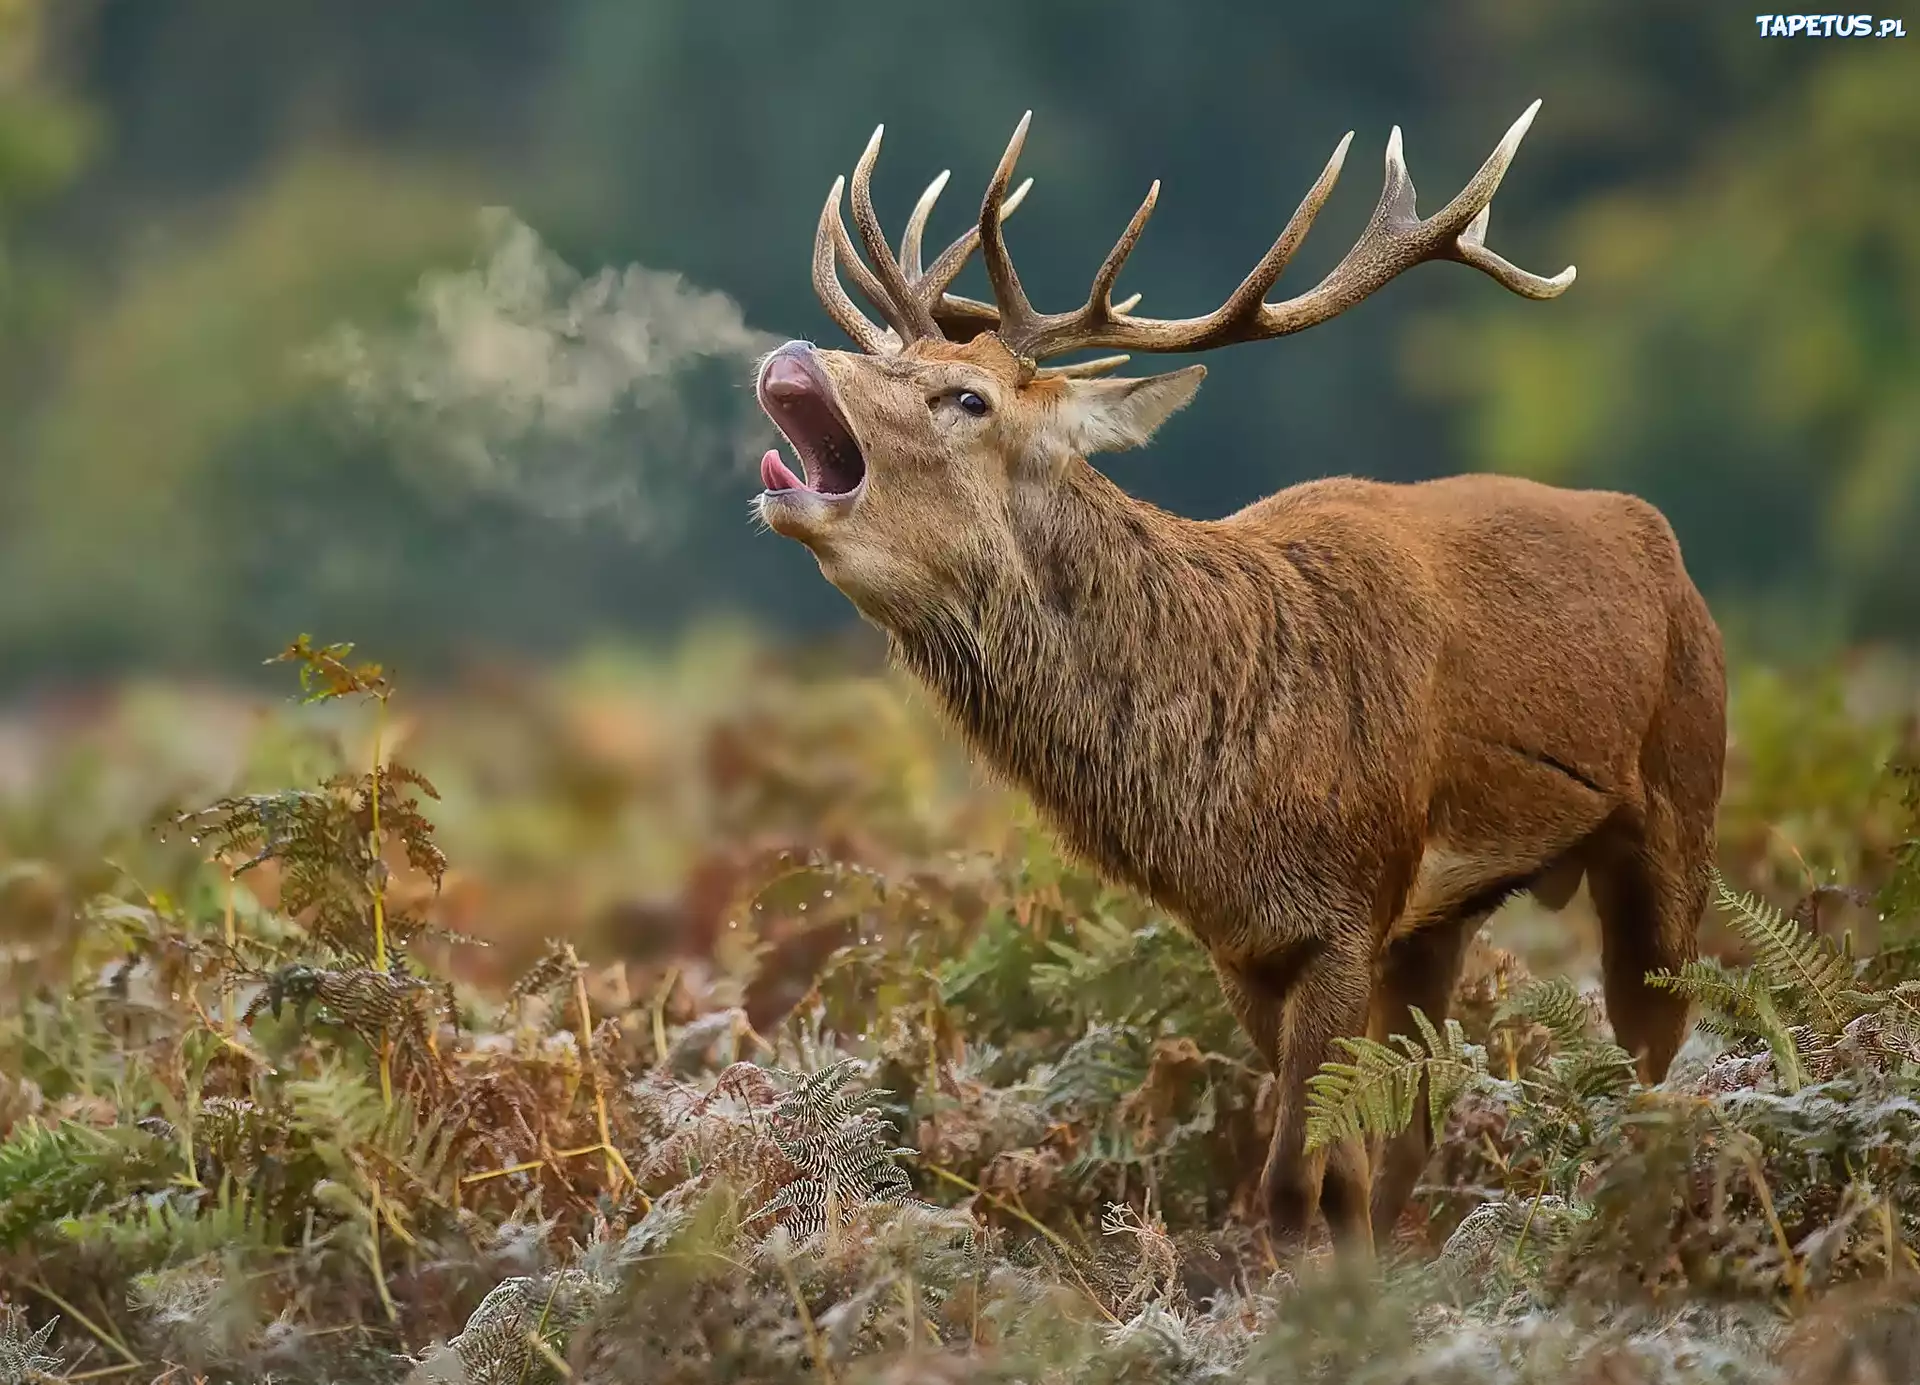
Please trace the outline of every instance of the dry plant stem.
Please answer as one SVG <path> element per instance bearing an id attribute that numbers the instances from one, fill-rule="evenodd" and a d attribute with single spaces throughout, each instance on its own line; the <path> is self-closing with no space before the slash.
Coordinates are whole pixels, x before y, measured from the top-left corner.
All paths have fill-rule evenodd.
<path id="1" fill-rule="evenodd" d="M 537 1326 L 526 1334 L 531 1347 L 543 1353 L 550 1362 L 558 1366 L 564 1378 L 571 1378 L 571 1371 L 557 1357 L 547 1345 L 544 1339 L 544 1334 L 550 1315 L 552 1304 L 559 1288 L 560 1280 L 557 1275 L 552 1280 Z M 531 1363 L 531 1354 L 522 1361 L 519 1379 L 523 1383 Z"/>
<path id="2" fill-rule="evenodd" d="M 374 929 L 375 969 L 384 973 L 387 969 L 387 955 L 385 931 L 384 884 L 379 867 L 381 862 L 380 839 L 380 783 L 387 702 L 387 695 L 381 694 L 377 699 L 372 761 L 372 778 L 370 848 L 373 860 L 372 904 Z"/>
<path id="3" fill-rule="evenodd" d="M 1886 1277 L 1890 1281 L 1895 1278 L 1904 1261 L 1912 1259 L 1912 1254 L 1905 1246 L 1897 1225 L 1890 1194 L 1883 1194 L 1879 1208 L 1885 1244 L 1886 1266 Z"/>
<path id="4" fill-rule="evenodd" d="M 222 985 L 223 1011 L 226 1028 L 229 1036 L 237 1032 L 237 1016 L 231 978 L 231 966 L 237 954 L 237 941 L 235 911 L 235 879 L 232 870 L 227 867 L 223 857 L 221 864 L 226 873 L 224 920 L 224 933 L 227 955 L 223 966 Z"/>
<path id="5" fill-rule="evenodd" d="M 376 1205 L 368 1207 L 369 1265 L 375 1286 L 390 1324 L 398 1322 L 398 1313 L 387 1289 L 379 1243 L 380 1231 L 380 1217 L 377 1207 L 377 1189 L 374 1194 Z"/>
<path id="6" fill-rule="evenodd" d="M 1041 1222 L 1023 1208 L 1012 1204 L 943 1166 L 930 1164 L 928 1168 L 931 1172 L 976 1196 L 983 1197 L 1000 1209 L 1020 1219 L 1043 1236 L 1061 1252 L 1069 1269 L 1093 1305 L 1110 1324 L 1119 1325 L 1120 1321 L 1105 1305 L 1080 1273 L 1075 1262 L 1075 1248 L 1055 1231 Z"/>
<path id="7" fill-rule="evenodd" d="M 400 1222 L 392 1209 L 391 1205 L 381 1194 L 378 1183 L 362 1168 L 361 1175 L 368 1179 L 371 1199 L 378 1220 L 384 1221 L 398 1238 L 411 1248 L 418 1249 L 418 1242 Z"/>
<path id="8" fill-rule="evenodd" d="M 1545 1162 L 1539 1185 L 1529 1204 L 1526 1217 L 1510 1254 L 1510 1263 L 1517 1268 L 1520 1256 L 1528 1237 L 1533 1220 L 1546 1193 L 1550 1175 L 1547 1171 L 1560 1156 L 1562 1139 L 1557 1139 Z"/>
<path id="9" fill-rule="evenodd" d="M 1762 1208 L 1763 1213 L 1782 1256 L 1791 1294 L 1796 1303 L 1803 1303 L 1805 1298 L 1805 1285 L 1800 1265 L 1778 1217 L 1764 1171 L 1750 1150 L 1741 1147 L 1737 1153 L 1749 1177 Z"/>
<path id="10" fill-rule="evenodd" d="M 570 942 L 566 947 L 566 956 L 573 973 L 575 997 L 580 1023 L 580 1048 L 582 1060 L 592 1092 L 600 1150 L 604 1151 L 609 1190 L 617 1193 L 622 1185 L 622 1178 L 629 1182 L 636 1182 L 626 1162 L 611 1140 L 609 1120 L 598 1068 L 592 1052 L 593 1027 L 584 980 L 584 971 Z"/>
<path id="11" fill-rule="evenodd" d="M 831 1385 L 838 1379 L 832 1369 L 832 1365 L 788 1260 L 783 1255 L 779 1260 L 780 1268 L 799 1316 L 813 1356 L 821 1376 Z"/>
<path id="12" fill-rule="evenodd" d="M 940 1084 L 940 1067 L 938 1047 L 937 1009 L 938 999 L 938 978 L 933 978 L 936 989 L 929 990 L 925 1010 L 925 1024 L 927 1043 L 928 1069 L 927 1076 L 930 1090 L 938 1091 Z"/>
<path id="13" fill-rule="evenodd" d="M 27 1287 L 54 1304 L 77 1321 L 104 1346 L 114 1351 L 125 1360 L 127 1369 L 141 1368 L 145 1364 L 132 1352 L 118 1335 L 105 1329 L 42 1281 L 34 1280 L 28 1282 Z"/>
<path id="14" fill-rule="evenodd" d="M 542 1159 L 533 1159 L 498 1169 L 490 1170 L 464 1175 L 459 1181 L 461 1186 L 471 1185 L 501 1177 L 542 1168 L 546 1166 L 546 1161 Z"/>
<path id="15" fill-rule="evenodd" d="M 757 1031 L 747 1019 L 743 1011 L 736 1013 L 736 1041 L 741 1034 L 750 1039 L 767 1055 L 774 1056 L 778 1051 L 775 1046 Z"/>
<path id="16" fill-rule="evenodd" d="M 1509 1082 L 1517 1082 L 1519 1077 L 1517 1058 L 1517 1038 L 1509 1026 L 1503 1035 L 1507 1058 L 1508 1078 Z M 1503 1005 L 1507 997 L 1506 976 L 1502 974 L 1496 978 L 1496 997 Z"/>
<path id="17" fill-rule="evenodd" d="M 73 1383 L 106 1378 L 124 1374 L 144 1367 L 144 1363 L 135 1362 L 103 1367 L 79 1373 L 52 1377 L 61 1381 Z"/>
<path id="18" fill-rule="evenodd" d="M 224 1032 L 207 1013 L 197 997 L 188 989 L 183 994 L 208 1032 L 212 1034 L 226 1048 L 238 1054 L 256 1067 L 264 1069 L 272 1066 L 263 1056 L 249 1049 L 237 1040 L 237 1028 L 232 1033 Z M 228 1023 L 232 1026 L 233 1022 L 230 1016 Z"/>
<path id="19" fill-rule="evenodd" d="M 533 1336 L 530 1343 L 533 1350 L 564 1379 L 571 1379 L 573 1374 L 570 1367 L 566 1363 L 542 1337 Z"/>
<path id="20" fill-rule="evenodd" d="M 388 970 L 384 905 L 385 887 L 380 829 L 381 773 L 388 694 L 382 693 L 376 696 L 375 725 L 372 756 L 369 848 L 371 859 L 372 882 L 371 886 L 374 933 L 374 962 L 376 971 L 384 973 Z M 392 1109 L 391 1038 L 383 1028 L 380 1050 L 380 1076 L 383 1105 L 388 1111 Z"/>
<path id="21" fill-rule="evenodd" d="M 666 1062 L 668 1050 L 664 1014 L 666 1005 L 679 979 L 680 969 L 677 965 L 669 970 L 666 980 L 657 994 L 651 1008 L 652 1031 L 656 1053 L 656 1065 L 662 1065 Z"/>

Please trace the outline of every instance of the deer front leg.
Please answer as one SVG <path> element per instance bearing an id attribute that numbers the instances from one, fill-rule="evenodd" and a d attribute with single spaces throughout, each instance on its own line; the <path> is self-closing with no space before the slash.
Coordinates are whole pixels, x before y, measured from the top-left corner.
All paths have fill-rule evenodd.
<path id="1" fill-rule="evenodd" d="M 1371 1256 L 1370 1159 L 1363 1143 L 1348 1141 L 1310 1159 L 1305 1150 L 1306 1084 L 1330 1055 L 1334 1038 L 1364 1034 L 1368 1015 L 1370 958 L 1365 927 L 1328 938 L 1303 940 L 1245 962 L 1216 963 L 1226 995 L 1257 1048 L 1274 1068 L 1277 1084 L 1277 1119 L 1260 1187 L 1277 1253 L 1292 1259 L 1303 1249 L 1311 1216 L 1318 1203 L 1341 1252 Z"/>

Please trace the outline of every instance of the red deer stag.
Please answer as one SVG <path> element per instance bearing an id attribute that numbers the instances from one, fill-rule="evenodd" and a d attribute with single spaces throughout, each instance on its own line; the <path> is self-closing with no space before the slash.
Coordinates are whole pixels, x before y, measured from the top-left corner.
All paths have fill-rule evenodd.
<path id="1" fill-rule="evenodd" d="M 1026 189 L 1007 195 L 1028 122 L 1022 119 L 988 186 L 977 223 L 923 267 L 921 239 L 944 172 L 915 205 L 895 256 L 884 238 L 868 189 L 881 131 L 856 165 L 850 199 L 866 263 L 845 228 L 837 179 L 820 218 L 811 267 L 816 290 L 859 354 L 789 342 L 761 364 L 758 400 L 799 456 L 798 472 L 769 450 L 756 512 L 770 529 L 800 541 L 993 767 L 1029 792 L 1070 847 L 1182 919 L 1209 952 L 1226 996 L 1279 1080 L 1278 1117 L 1260 1187 L 1276 1242 L 1297 1252 L 1317 1204 L 1340 1246 L 1364 1254 L 1396 1224 L 1434 1138 L 1426 1119 L 1384 1147 L 1304 1151 L 1304 1088 L 1339 1036 L 1412 1032 L 1409 1010 L 1444 1016 L 1470 936 L 1505 897 L 1525 889 L 1558 910 L 1586 878 L 1603 930 L 1604 996 L 1612 1027 L 1648 1082 L 1663 1077 L 1687 1028 L 1687 1004 L 1644 980 L 1694 957 L 1722 781 L 1725 683 L 1721 638 L 1661 512 L 1635 497 L 1482 474 L 1395 485 L 1337 476 L 1296 485 L 1220 520 L 1189 521 L 1126 495 L 1084 458 L 1142 443 L 1196 391 L 1204 366 L 1146 378 L 1105 378 L 1125 355 L 1044 368 L 1039 362 L 1077 351 L 1188 352 L 1290 334 L 1333 317 L 1423 260 L 1460 260 L 1525 298 L 1555 298 L 1574 278 L 1526 273 L 1485 247 L 1490 201 L 1540 103 L 1535 101 L 1456 198 L 1421 220 L 1396 127 L 1387 143 L 1384 192 L 1357 243 L 1318 285 L 1281 303 L 1266 300 L 1340 173 L 1350 132 L 1268 251 L 1217 311 L 1190 319 L 1145 319 L 1110 293 L 1156 202 L 1157 182 L 1099 268 L 1083 306 L 1055 314 L 1034 309 L 1009 258 L 1001 223 Z M 992 304 L 948 291 L 976 246 L 983 254 Z M 839 282 L 844 271 L 886 322 L 867 319 Z"/>

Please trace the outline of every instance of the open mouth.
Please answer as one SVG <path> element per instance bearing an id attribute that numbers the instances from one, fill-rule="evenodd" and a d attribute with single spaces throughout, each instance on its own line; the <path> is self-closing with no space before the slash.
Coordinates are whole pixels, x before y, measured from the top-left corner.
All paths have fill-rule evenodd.
<path id="1" fill-rule="evenodd" d="M 777 449 L 770 449 L 761 460 L 761 480 L 768 493 L 806 492 L 828 499 L 849 499 L 863 486 L 867 471 L 862 452 L 834 398 L 831 386 L 807 347 L 796 343 L 774 352 L 761 371 L 756 391 L 762 408 L 794 449 L 799 470 L 789 467 Z"/>

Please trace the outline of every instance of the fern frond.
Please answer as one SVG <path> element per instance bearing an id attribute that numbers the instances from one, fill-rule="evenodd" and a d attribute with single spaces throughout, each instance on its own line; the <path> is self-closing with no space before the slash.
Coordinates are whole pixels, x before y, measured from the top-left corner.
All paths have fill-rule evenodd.
<path id="1" fill-rule="evenodd" d="M 30 1330 L 24 1310 L 11 1303 L 0 1303 L 0 1381 L 30 1385 L 58 1379 L 65 1363 L 59 1356 L 46 1351 L 59 1318 L 51 1318 L 36 1330 Z"/>
<path id="2" fill-rule="evenodd" d="M 173 1159 L 172 1149 L 143 1130 L 121 1127 L 102 1132 L 73 1122 L 52 1127 L 29 1119 L 17 1127 L 0 1146 L 0 1249 L 22 1245 L 55 1221 L 116 1200 L 147 1177 L 156 1177 Z"/>
<path id="3" fill-rule="evenodd" d="M 1042 1107 L 1056 1111 L 1103 1109 L 1113 1105 L 1142 1084 L 1150 1067 L 1148 1035 L 1127 1025 L 1094 1025 L 1074 1041 L 1043 1076 Z"/>
<path id="4" fill-rule="evenodd" d="M 1363 1037 L 1341 1037 L 1334 1042 L 1353 1057 L 1353 1062 L 1326 1061 L 1308 1083 L 1306 1145 L 1310 1151 L 1347 1139 L 1387 1138 L 1406 1130 L 1413 1121 L 1423 1078 L 1427 1084 L 1429 1116 L 1436 1131 L 1442 1127 L 1456 1099 L 1487 1070 L 1484 1048 L 1468 1042 L 1459 1021 L 1449 1018 L 1438 1029 L 1418 1010 L 1412 1013 L 1421 1041 L 1396 1033 L 1391 1045 Z"/>
<path id="5" fill-rule="evenodd" d="M 468 1319 L 462 1331 L 440 1350 L 458 1363 L 455 1372 L 446 1376 L 479 1385 L 546 1385 L 558 1378 L 549 1362 L 563 1353 L 567 1335 L 579 1325 L 607 1292 L 607 1287 L 580 1270 L 569 1269 L 537 1277 L 519 1276 L 505 1280 L 488 1293 Z M 438 1365 L 430 1356 L 425 1365 Z"/>
<path id="6" fill-rule="evenodd" d="M 1308 1082 L 1306 1145 L 1309 1152 L 1347 1139 L 1386 1138 L 1404 1131 L 1412 1122 L 1424 1061 L 1417 1051 L 1410 1053 L 1365 1037 L 1342 1037 L 1334 1042 L 1352 1056 L 1353 1062 L 1327 1061 Z"/>
<path id="7" fill-rule="evenodd" d="M 846 1090 L 861 1064 L 848 1058 L 808 1076 L 778 1075 L 794 1085 L 770 1112 L 771 1138 L 783 1157 L 800 1173 L 745 1219 L 749 1225 L 770 1218 L 799 1243 L 808 1243 L 832 1222 L 844 1222 L 863 1206 L 915 1204 L 911 1181 L 898 1160 L 917 1151 L 891 1143 L 892 1123 L 866 1102 L 888 1095 L 876 1090 L 857 1095 Z"/>
<path id="8" fill-rule="evenodd" d="M 1751 1021 L 1764 993 L 1752 973 L 1731 971 L 1714 957 L 1688 961 L 1677 973 L 1650 972 L 1645 981 L 1654 988 L 1682 996 L 1711 1014 L 1737 1024 Z"/>
<path id="9" fill-rule="evenodd" d="M 1534 1023 L 1548 1031 L 1556 1044 L 1562 1047 L 1573 1047 L 1588 1040 L 1592 1012 L 1571 980 L 1564 977 L 1530 980 L 1498 1007 L 1493 1018 L 1495 1025 L 1517 1021 Z"/>
<path id="10" fill-rule="evenodd" d="M 545 994 L 561 985 L 572 981 L 579 967 L 576 955 L 566 942 L 548 939 L 546 953 L 515 981 L 508 993 L 509 1001 L 514 1002 Z"/>
<path id="11" fill-rule="evenodd" d="M 178 1189 L 125 1206 L 62 1219 L 57 1226 L 62 1238 L 128 1268 L 178 1263 L 242 1249 L 264 1250 L 280 1241 L 279 1233 L 253 1201 L 248 1190 L 223 1177 L 218 1189 Z"/>
<path id="12" fill-rule="evenodd" d="M 1757 896 L 1734 891 L 1716 874 L 1716 889 L 1722 908 L 1732 915 L 1733 927 L 1754 951 L 1752 967 L 1771 991 L 1789 996 L 1793 1012 L 1806 1017 L 1824 1036 L 1836 1036 L 1855 1015 L 1845 1001 L 1854 979 L 1852 963 L 1829 942 L 1809 934 Z"/>
<path id="13" fill-rule="evenodd" d="M 326 1065 L 315 1078 L 292 1080 L 286 1085 L 294 1128 L 307 1136 L 317 1147 L 342 1148 L 376 1141 L 388 1117 L 379 1089 L 341 1063 Z"/>
<path id="14" fill-rule="evenodd" d="M 370 1145 L 379 1153 L 384 1166 L 413 1194 L 451 1208 L 462 1169 L 460 1161 L 465 1124 L 459 1113 L 450 1107 L 436 1107 L 422 1117 L 412 1097 L 404 1095 L 395 1099 Z"/>
<path id="15" fill-rule="evenodd" d="M 1636 1080 L 1636 1066 L 1632 1056 L 1616 1044 L 1594 1041 L 1551 1055 L 1545 1066 L 1545 1075 L 1562 1100 L 1572 1106 L 1583 1107 L 1623 1095 Z"/>
<path id="16" fill-rule="evenodd" d="M 1424 1059 L 1431 1127 L 1436 1132 L 1444 1129 L 1447 1116 L 1460 1095 L 1478 1078 L 1487 1075 L 1485 1048 L 1467 1041 L 1464 1030 L 1458 1020 L 1448 1017 L 1438 1032 L 1422 1011 L 1415 1009 L 1411 1014 L 1427 1050 Z"/>

